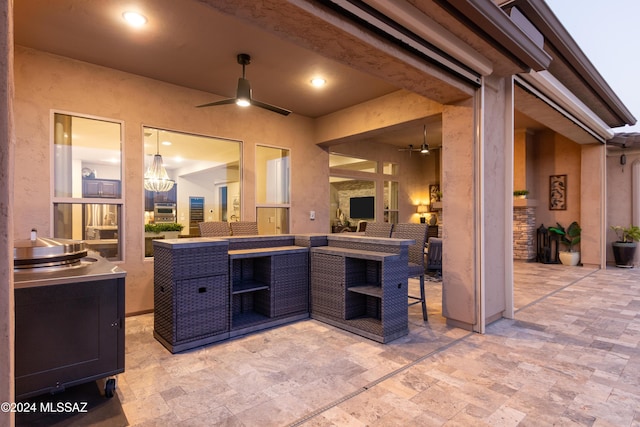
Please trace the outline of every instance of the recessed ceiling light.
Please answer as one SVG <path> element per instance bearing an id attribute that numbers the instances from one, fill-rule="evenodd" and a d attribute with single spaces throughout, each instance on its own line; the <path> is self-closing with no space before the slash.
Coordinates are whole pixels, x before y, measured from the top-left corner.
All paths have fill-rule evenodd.
<path id="1" fill-rule="evenodd" d="M 169 146 L 173 144 L 169 141 L 164 141 L 163 140 L 162 145 L 167 146 Z"/>
<path id="2" fill-rule="evenodd" d="M 322 78 L 318 77 L 311 79 L 311 84 L 315 87 L 321 87 L 325 85 L 326 84 L 326 80 Z"/>
<path id="3" fill-rule="evenodd" d="M 147 23 L 148 22 L 147 18 L 143 15 L 136 12 L 132 12 L 128 11 L 129 12 L 124 12 L 122 16 L 131 26 L 136 27 L 141 27 Z"/>

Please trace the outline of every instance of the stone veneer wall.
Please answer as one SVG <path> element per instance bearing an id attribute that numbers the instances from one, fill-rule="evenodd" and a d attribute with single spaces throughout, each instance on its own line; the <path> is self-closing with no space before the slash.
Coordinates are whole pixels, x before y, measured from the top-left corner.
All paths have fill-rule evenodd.
<path id="1" fill-rule="evenodd" d="M 524 206 L 522 207 L 514 206 L 513 215 L 513 256 L 514 260 L 521 260 L 528 261 L 535 260 L 537 255 L 536 240 L 536 208 L 532 206 Z"/>

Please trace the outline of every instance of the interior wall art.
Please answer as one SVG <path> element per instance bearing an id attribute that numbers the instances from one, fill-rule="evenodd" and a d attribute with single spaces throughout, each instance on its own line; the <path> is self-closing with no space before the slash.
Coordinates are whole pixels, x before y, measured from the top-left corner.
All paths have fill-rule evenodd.
<path id="1" fill-rule="evenodd" d="M 551 175 L 549 181 L 550 186 L 549 191 L 549 210 L 567 210 L 567 174 L 564 175 Z"/>

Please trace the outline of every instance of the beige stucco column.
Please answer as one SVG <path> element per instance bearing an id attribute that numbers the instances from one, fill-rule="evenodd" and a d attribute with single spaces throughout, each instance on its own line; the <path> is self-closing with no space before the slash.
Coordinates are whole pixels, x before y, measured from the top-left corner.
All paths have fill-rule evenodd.
<path id="1" fill-rule="evenodd" d="M 13 371 L 14 343 L 13 277 L 13 223 L 12 219 L 13 205 L 14 136 L 12 107 L 13 99 L 13 0 L 0 0 L 0 82 L 4 83 L 0 85 L 0 402 L 14 402 L 14 375 Z M 13 413 L 0 411 L 0 425 L 7 426 L 14 424 Z"/>
<path id="2" fill-rule="evenodd" d="M 477 275 L 477 255 L 476 251 L 477 237 L 475 172 L 477 167 L 475 139 L 474 100 L 470 99 L 462 103 L 445 106 L 442 115 L 442 183 L 441 181 L 443 213 L 446 217 L 443 227 L 443 276 L 442 309 L 448 324 L 471 330 L 477 322 L 476 300 L 478 296 L 476 291 Z"/>
<path id="3" fill-rule="evenodd" d="M 582 229 L 580 247 L 581 261 L 584 266 L 599 268 L 606 268 L 606 210 L 605 206 L 606 194 L 606 146 L 602 144 L 581 145 L 581 172 L 580 225 Z"/>
<path id="4" fill-rule="evenodd" d="M 510 313 L 512 285 L 512 236 L 513 136 L 511 79 L 485 78 L 483 87 L 478 91 L 475 99 L 459 104 L 446 106 L 443 112 L 443 213 L 447 219 L 444 223 L 443 276 L 443 314 L 450 325 L 484 333 L 484 325 Z"/>

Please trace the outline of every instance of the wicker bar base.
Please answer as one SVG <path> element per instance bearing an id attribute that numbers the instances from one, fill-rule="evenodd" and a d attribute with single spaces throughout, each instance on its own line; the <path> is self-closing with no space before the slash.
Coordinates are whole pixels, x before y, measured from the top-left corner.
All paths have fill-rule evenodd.
<path id="1" fill-rule="evenodd" d="M 377 252 L 334 246 L 311 248 L 311 314 L 313 318 L 379 342 L 385 343 L 408 334 L 407 285 L 408 287 L 406 250 L 395 253 Z"/>
<path id="2" fill-rule="evenodd" d="M 379 323 L 370 318 L 362 318 L 347 320 L 331 318 L 316 314 L 312 314 L 311 318 L 366 338 L 382 343 L 387 343 L 407 335 L 408 333 L 408 326 L 404 329 L 400 329 L 393 333 L 386 334 L 378 332 L 374 332 L 379 328 Z"/>
<path id="3" fill-rule="evenodd" d="M 228 332 L 216 335 L 209 336 L 191 341 L 180 343 L 172 343 L 166 340 L 154 330 L 153 334 L 154 338 L 158 341 L 168 350 L 172 353 L 177 353 L 195 348 L 204 346 L 213 343 L 221 341 L 228 339 L 231 336 Z"/>

